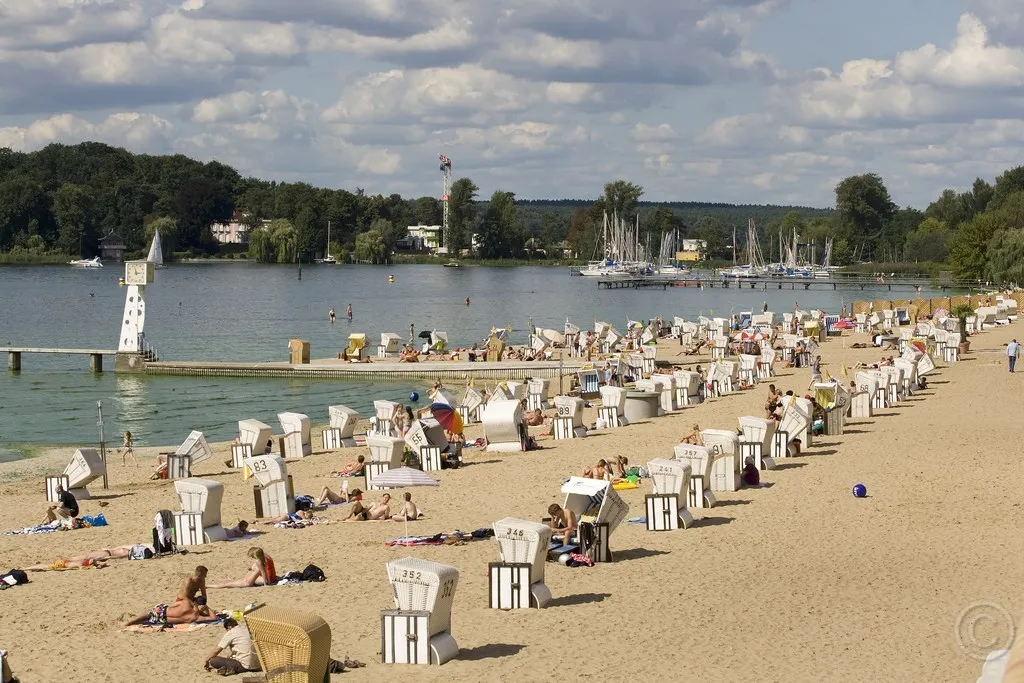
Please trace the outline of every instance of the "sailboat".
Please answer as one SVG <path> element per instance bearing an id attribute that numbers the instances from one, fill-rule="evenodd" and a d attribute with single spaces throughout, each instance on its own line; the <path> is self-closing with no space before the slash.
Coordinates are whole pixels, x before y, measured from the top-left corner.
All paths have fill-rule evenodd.
<path id="1" fill-rule="evenodd" d="M 321 259 L 316 259 L 315 263 L 333 265 L 337 263 L 336 259 L 330 254 L 330 240 L 331 222 L 328 220 L 327 241 L 327 245 L 325 251 L 325 257 Z"/>
<path id="2" fill-rule="evenodd" d="M 162 251 L 162 246 L 158 229 L 156 230 L 147 256 L 147 261 L 154 263 L 156 268 L 164 268 L 164 265 Z"/>

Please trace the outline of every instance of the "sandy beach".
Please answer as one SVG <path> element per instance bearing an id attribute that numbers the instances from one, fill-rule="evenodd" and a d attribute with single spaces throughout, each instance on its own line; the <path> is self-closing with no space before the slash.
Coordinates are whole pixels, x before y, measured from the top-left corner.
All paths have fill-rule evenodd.
<path id="1" fill-rule="evenodd" d="M 224 632 L 218 625 L 186 633 L 138 634 L 119 630 L 117 618 L 172 600 L 181 580 L 197 563 L 209 567 L 211 584 L 243 575 L 248 547 L 258 544 L 274 557 L 279 573 L 317 563 L 328 576 L 324 584 L 211 591 L 210 602 L 215 609 L 239 609 L 252 602 L 285 604 L 317 612 L 332 625 L 334 658 L 358 658 L 368 666 L 341 675 L 348 682 L 400 676 L 402 680 L 558 680 L 595 674 L 616 682 L 656 676 L 673 680 L 768 681 L 965 681 L 977 678 L 982 664 L 966 655 L 953 631 L 960 611 L 980 601 L 997 603 L 1016 618 L 1023 607 L 1024 512 L 1019 495 L 1022 376 L 1007 373 L 1004 345 L 1024 332 L 1019 322 L 972 337 L 972 351 L 962 363 L 938 368 L 924 391 L 868 420 L 852 420 L 842 437 L 821 437 L 805 454 L 761 475 L 770 487 L 720 494 L 716 508 L 693 512 L 700 520 L 692 529 L 657 534 L 624 522 L 611 538 L 615 562 L 577 569 L 548 563 L 546 581 L 555 599 L 546 610 L 504 612 L 487 609 L 487 563 L 499 559 L 494 539 L 454 546 L 390 549 L 383 542 L 405 533 L 398 523 L 331 523 L 301 530 L 261 527 L 259 538 L 199 547 L 185 555 L 140 562 L 116 561 L 106 569 L 34 573 L 30 584 L 0 592 L 0 640 L 21 680 L 208 681 L 201 661 Z M 426 517 L 410 524 L 410 533 L 427 534 L 486 527 L 504 516 L 540 519 L 551 502 L 561 502 L 560 482 L 603 457 L 626 455 L 634 465 L 670 455 L 672 447 L 697 422 L 704 428 L 736 429 L 738 416 L 763 414 L 766 383 L 656 420 L 569 441 L 540 438 L 542 450 L 508 455 L 469 450 L 466 468 L 439 473 L 440 487 L 411 490 Z M 148 480 L 158 448 L 140 450 L 141 467 L 122 467 L 117 454 L 110 454 L 110 489 L 91 486 L 95 499 L 82 502 L 82 514 L 104 514 L 110 526 L 31 536 L 0 536 L 1 571 L 127 543 L 148 543 L 156 509 L 179 509 L 172 482 Z M 408 555 L 457 566 L 461 573 L 453 610 L 453 634 L 462 649 L 459 658 L 441 667 L 386 667 L 380 663 L 380 610 L 393 607 L 384 563 Z M 46 511 L 42 474 L 62 470 L 73 450 L 64 448 L 0 467 L 0 531 L 37 523 Z M 229 446 L 218 443 L 213 458 L 194 473 L 225 482 L 224 524 L 253 517 L 251 484 L 223 465 Z M 298 493 L 317 495 L 322 486 L 341 487 L 328 473 L 367 451 L 356 448 L 288 463 Z M 824 368 L 836 376 L 841 363 L 876 362 L 882 350 L 849 348 L 867 335 L 847 334 L 821 345 Z M 779 366 L 776 386 L 804 394 L 810 373 Z M 633 517 L 643 516 L 647 479 L 639 489 L 620 492 Z M 870 497 L 855 499 L 850 487 L 865 483 Z M 334 506 L 320 515 L 337 521 L 346 509 Z M 470 439 L 483 434 L 477 424 L 466 429 Z"/>

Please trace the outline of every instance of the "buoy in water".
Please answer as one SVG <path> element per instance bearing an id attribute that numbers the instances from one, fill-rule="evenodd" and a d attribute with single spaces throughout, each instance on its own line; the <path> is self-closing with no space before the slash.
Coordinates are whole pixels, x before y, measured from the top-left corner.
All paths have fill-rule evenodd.
<path id="1" fill-rule="evenodd" d="M 395 279 L 393 275 L 389 275 L 388 278 L 389 283 L 394 283 L 395 281 Z"/>

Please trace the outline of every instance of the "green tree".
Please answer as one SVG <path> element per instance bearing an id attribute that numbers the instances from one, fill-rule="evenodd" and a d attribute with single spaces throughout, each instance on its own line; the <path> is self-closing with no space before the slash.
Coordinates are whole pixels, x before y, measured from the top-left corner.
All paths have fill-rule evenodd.
<path id="1" fill-rule="evenodd" d="M 53 213 L 58 225 L 58 247 L 63 253 L 81 254 L 88 250 L 91 254 L 95 238 L 95 219 L 92 199 L 85 187 L 68 183 L 63 185 L 54 193 L 53 206 Z"/>
<path id="2" fill-rule="evenodd" d="M 576 258 L 587 260 L 596 259 L 603 255 L 599 253 L 602 224 L 602 203 L 598 202 L 587 207 L 581 207 L 574 210 L 570 217 L 566 239 L 570 249 Z"/>
<path id="3" fill-rule="evenodd" d="M 234 204 L 228 188 L 219 182 L 203 176 L 196 176 L 186 181 L 174 195 L 173 204 L 173 215 L 177 220 L 179 239 L 179 248 L 211 251 L 216 247 L 210 231 L 210 225 L 215 222 L 223 222 L 231 219 L 234 209 Z"/>
<path id="4" fill-rule="evenodd" d="M 441 225 L 443 216 L 442 208 L 440 202 L 434 197 L 425 196 L 416 199 L 413 205 L 412 212 L 413 219 L 420 225 Z"/>
<path id="5" fill-rule="evenodd" d="M 470 230 L 476 217 L 476 209 L 475 200 L 479 188 L 470 178 L 461 178 L 453 182 L 449 196 L 449 244 L 441 245 L 448 249 L 448 253 L 457 258 L 468 245 Z"/>
<path id="6" fill-rule="evenodd" d="M 604 210 L 608 213 L 609 217 L 616 216 L 624 220 L 636 213 L 639 199 L 644 193 L 643 187 L 624 180 L 617 180 L 605 185 L 602 201 Z"/>
<path id="7" fill-rule="evenodd" d="M 917 261 L 944 262 L 949 254 L 949 243 L 952 237 L 953 233 L 946 223 L 933 217 L 926 219 L 914 230 L 907 235 L 905 249 L 906 261 Z"/>
<path id="8" fill-rule="evenodd" d="M 178 241 L 177 226 L 176 222 L 172 217 L 162 216 L 154 219 L 148 222 L 145 227 L 145 236 L 147 248 L 157 230 L 160 233 L 162 249 L 165 255 L 165 260 L 177 249 Z"/>
<path id="9" fill-rule="evenodd" d="M 259 225 L 250 229 L 248 236 L 248 250 L 247 254 L 249 259 L 258 263 L 273 263 L 277 260 L 273 242 L 269 228 L 262 225 Z"/>
<path id="10" fill-rule="evenodd" d="M 892 201 L 881 177 L 873 172 L 865 175 L 851 176 L 841 181 L 835 188 L 836 208 L 841 220 L 849 225 L 851 232 L 850 241 L 860 253 L 870 256 L 884 225 L 896 212 L 896 206 Z"/>
<path id="11" fill-rule="evenodd" d="M 949 246 L 949 262 L 958 278 L 966 279 L 980 279 L 984 277 L 987 248 L 989 242 L 996 233 L 1006 228 L 1005 219 L 993 212 L 986 212 L 976 216 L 971 220 L 963 224 L 950 241 Z"/>
<path id="12" fill-rule="evenodd" d="M 694 239 L 703 240 L 703 249 L 700 254 L 702 259 L 724 259 L 731 258 L 732 254 L 729 243 L 729 230 L 721 219 L 711 216 L 704 216 L 697 223 L 692 234 Z"/>
<path id="13" fill-rule="evenodd" d="M 1000 203 L 999 208 L 993 211 L 1004 220 L 1008 228 L 1024 229 L 1024 191 L 1019 191 L 1005 197 Z"/>
<path id="14" fill-rule="evenodd" d="M 370 230 L 378 232 L 383 238 L 385 259 L 393 253 L 399 240 L 408 235 L 408 227 L 403 220 L 399 225 L 387 219 L 379 218 L 370 225 Z"/>
<path id="15" fill-rule="evenodd" d="M 946 189 L 935 202 L 929 205 L 924 214 L 926 218 L 936 219 L 952 230 L 956 229 L 963 222 L 972 216 L 973 195 L 969 193 L 961 195 L 950 189 Z"/>
<path id="16" fill-rule="evenodd" d="M 271 252 L 274 256 L 274 260 L 278 263 L 292 263 L 297 260 L 298 246 L 296 230 L 293 224 L 288 219 L 277 219 L 272 221 L 268 227 Z"/>
<path id="17" fill-rule="evenodd" d="M 1024 283 L 1024 229 L 1007 229 L 999 232 L 990 240 L 986 253 L 985 277 L 994 283 L 1007 286 L 1018 286 Z"/>
<path id="18" fill-rule="evenodd" d="M 1018 192 L 1024 191 L 1024 166 L 1019 166 L 1007 170 L 996 178 L 992 196 L 989 208 L 1000 208 L 1008 197 Z"/>
<path id="19" fill-rule="evenodd" d="M 498 190 L 493 193 L 483 217 L 478 235 L 480 257 L 488 259 L 514 258 L 521 254 L 524 242 L 523 235 L 518 218 L 514 193 Z"/>
<path id="20" fill-rule="evenodd" d="M 361 261 L 367 261 L 371 263 L 377 263 L 383 261 L 386 254 L 386 248 L 383 237 L 380 232 L 372 229 L 358 235 L 355 242 L 355 254 L 357 259 Z"/>

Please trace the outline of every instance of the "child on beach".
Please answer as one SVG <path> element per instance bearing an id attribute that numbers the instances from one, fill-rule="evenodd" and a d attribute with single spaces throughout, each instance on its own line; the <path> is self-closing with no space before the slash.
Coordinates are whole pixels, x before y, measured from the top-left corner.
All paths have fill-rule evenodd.
<path id="1" fill-rule="evenodd" d="M 126 466 L 126 458 L 130 454 L 137 467 L 139 465 L 133 449 L 133 437 L 130 431 L 124 431 L 122 447 L 120 450 L 122 459 L 122 466 Z"/>

